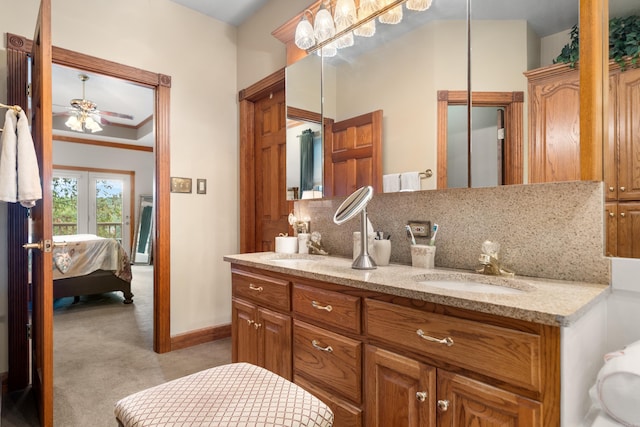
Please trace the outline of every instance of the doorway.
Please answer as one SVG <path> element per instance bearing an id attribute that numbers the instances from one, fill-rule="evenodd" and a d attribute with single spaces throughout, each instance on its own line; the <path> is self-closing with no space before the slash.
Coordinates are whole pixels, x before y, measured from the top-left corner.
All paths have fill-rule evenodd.
<path id="1" fill-rule="evenodd" d="M 170 215 L 169 128 L 169 108 L 171 77 L 139 69 L 59 48 L 53 47 L 52 53 L 53 63 L 119 78 L 154 89 L 155 97 L 155 117 L 153 129 L 155 137 L 154 158 L 154 233 L 153 237 L 154 271 L 153 349 L 161 354 L 171 350 L 170 324 Z M 9 293 L 12 302 L 9 312 L 9 363 L 11 367 L 8 380 L 9 390 L 20 390 L 29 385 L 29 346 L 26 329 L 29 322 L 27 277 L 25 273 L 27 266 L 26 255 L 21 246 L 27 240 L 26 219 L 22 210 L 9 208 L 9 240 Z M 29 63 L 33 41 L 17 35 L 7 34 L 7 102 L 19 105 L 30 105 L 25 89 L 28 83 Z M 50 182 L 43 185 L 43 191 L 50 191 Z M 47 327 L 52 329 L 52 324 Z"/>

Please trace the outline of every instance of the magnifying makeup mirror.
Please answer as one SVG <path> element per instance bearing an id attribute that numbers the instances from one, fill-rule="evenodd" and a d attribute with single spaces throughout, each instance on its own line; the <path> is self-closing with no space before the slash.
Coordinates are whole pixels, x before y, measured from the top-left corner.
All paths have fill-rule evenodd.
<path id="1" fill-rule="evenodd" d="M 366 186 L 357 190 L 349 196 L 340 206 L 337 210 L 334 216 L 334 223 L 340 225 L 350 220 L 359 213 L 361 214 L 361 246 L 360 255 L 354 261 L 352 265 L 354 269 L 368 270 L 377 268 L 376 264 L 368 252 L 368 219 L 366 210 L 366 206 L 373 196 L 373 190 L 372 186 Z"/>

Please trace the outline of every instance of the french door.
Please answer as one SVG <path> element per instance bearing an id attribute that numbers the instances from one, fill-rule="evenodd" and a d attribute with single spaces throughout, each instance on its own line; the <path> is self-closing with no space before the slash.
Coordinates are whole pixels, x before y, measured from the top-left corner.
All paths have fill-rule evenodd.
<path id="1" fill-rule="evenodd" d="M 131 174 L 122 173 L 78 170 L 54 169 L 52 186 L 53 200 L 53 235 L 94 234 L 102 237 L 115 239 L 129 252 L 131 245 Z"/>

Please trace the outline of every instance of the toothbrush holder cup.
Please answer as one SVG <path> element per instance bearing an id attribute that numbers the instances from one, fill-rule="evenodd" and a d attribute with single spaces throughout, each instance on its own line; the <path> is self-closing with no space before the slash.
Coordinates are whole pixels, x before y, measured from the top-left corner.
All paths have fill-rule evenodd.
<path id="1" fill-rule="evenodd" d="M 411 245 L 411 250 L 412 266 L 419 268 L 431 269 L 435 268 L 435 262 L 434 264 L 436 250 L 436 246 L 420 245 Z"/>

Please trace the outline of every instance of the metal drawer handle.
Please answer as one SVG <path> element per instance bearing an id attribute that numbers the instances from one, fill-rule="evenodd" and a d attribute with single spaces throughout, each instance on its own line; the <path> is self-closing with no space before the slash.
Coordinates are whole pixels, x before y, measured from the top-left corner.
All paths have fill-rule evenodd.
<path id="1" fill-rule="evenodd" d="M 418 336 L 425 340 L 437 343 L 444 344 L 450 347 L 454 344 L 454 342 L 452 338 L 448 337 L 442 338 L 444 339 L 439 339 L 426 335 L 423 330 L 419 329 L 416 332 Z"/>
<path id="2" fill-rule="evenodd" d="M 252 283 L 249 284 L 249 289 L 254 291 L 261 292 L 263 291 L 263 287 L 261 286 L 256 286 Z"/>
<path id="3" fill-rule="evenodd" d="M 313 307 L 319 310 L 326 310 L 327 312 L 331 312 L 332 310 L 332 306 L 330 305 L 323 306 L 318 302 L 314 300 L 311 304 L 312 304 Z"/>
<path id="4" fill-rule="evenodd" d="M 448 410 L 450 402 L 447 400 L 438 400 L 437 405 L 440 410 L 444 412 Z"/>
<path id="5" fill-rule="evenodd" d="M 428 395 L 428 393 L 424 391 L 422 392 L 416 392 L 416 398 L 419 402 L 423 402 L 427 399 Z"/>
<path id="6" fill-rule="evenodd" d="M 331 346 L 322 347 L 317 340 L 312 340 L 312 346 L 318 350 L 323 351 L 330 353 L 334 352 Z"/>

